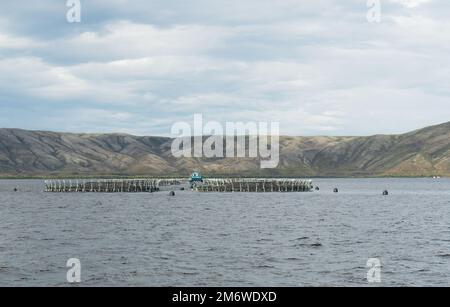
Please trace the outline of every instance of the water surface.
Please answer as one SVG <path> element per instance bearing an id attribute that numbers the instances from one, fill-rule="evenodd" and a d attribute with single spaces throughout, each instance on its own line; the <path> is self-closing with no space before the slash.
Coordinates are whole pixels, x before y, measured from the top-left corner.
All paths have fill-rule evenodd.
<path id="1" fill-rule="evenodd" d="M 177 191 L 175 197 L 169 197 L 167 192 L 148 194 L 55 194 L 42 192 L 43 182 L 38 180 L 0 181 L 0 286 L 67 286 L 65 265 L 68 258 L 79 258 L 82 265 L 81 275 L 82 285 L 91 286 L 367 286 L 367 261 L 370 257 L 382 260 L 382 286 L 450 286 L 450 179 L 318 179 L 313 182 L 322 189 L 311 193 L 269 193 L 265 194 L 237 193 L 232 194 L 218 193 L 204 194 L 187 191 Z M 388 197 L 381 196 L 384 189 L 391 191 Z M 334 187 L 339 187 L 340 194 L 331 193 Z"/>

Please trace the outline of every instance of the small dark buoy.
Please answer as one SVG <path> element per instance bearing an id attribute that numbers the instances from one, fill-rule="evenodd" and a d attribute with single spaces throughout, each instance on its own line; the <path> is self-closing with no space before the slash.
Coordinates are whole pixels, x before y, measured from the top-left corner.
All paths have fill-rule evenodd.
<path id="1" fill-rule="evenodd" d="M 16 188 L 14 188 L 14 192 L 17 192 L 19 190 Z"/>
<path id="2" fill-rule="evenodd" d="M 175 192 L 173 191 L 172 190 L 169 194 L 169 196 L 175 196 Z"/>
<path id="3" fill-rule="evenodd" d="M 184 191 L 185 189 L 186 188 L 182 187 L 181 186 L 180 191 Z"/>
<path id="4" fill-rule="evenodd" d="M 315 188 L 316 191 L 319 191 L 320 189 L 317 185 Z"/>
<path id="5" fill-rule="evenodd" d="M 384 191 L 383 192 L 383 196 L 388 196 L 389 194 L 390 193 L 386 190 Z"/>
<path id="6" fill-rule="evenodd" d="M 339 191 L 339 189 L 338 188 L 334 188 L 333 192 L 334 190 L 334 193 L 338 193 Z"/>

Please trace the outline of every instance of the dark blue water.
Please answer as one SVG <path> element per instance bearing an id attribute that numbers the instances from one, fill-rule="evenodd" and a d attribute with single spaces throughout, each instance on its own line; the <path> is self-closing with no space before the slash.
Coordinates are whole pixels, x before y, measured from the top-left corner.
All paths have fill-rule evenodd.
<path id="1" fill-rule="evenodd" d="M 176 197 L 169 197 L 167 192 L 147 194 L 54 194 L 42 192 L 42 181 L 0 181 L 0 286 L 67 286 L 66 263 L 69 258 L 80 258 L 82 285 L 89 286 L 362 286 L 368 286 L 366 261 L 370 258 L 379 258 L 382 262 L 380 286 L 450 286 L 450 179 L 331 179 L 313 181 L 322 188 L 314 193 L 224 194 L 205 194 L 177 191 Z M 381 194 L 384 189 L 389 189 L 390 195 L 384 198 Z M 339 194 L 331 193 L 334 187 L 341 189 Z"/>

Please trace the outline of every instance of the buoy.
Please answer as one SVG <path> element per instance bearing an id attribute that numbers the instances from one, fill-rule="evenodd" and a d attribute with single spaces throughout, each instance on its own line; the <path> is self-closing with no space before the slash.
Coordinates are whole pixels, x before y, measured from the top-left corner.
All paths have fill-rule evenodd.
<path id="1" fill-rule="evenodd" d="M 334 188 L 333 192 L 334 190 L 334 193 L 338 193 L 339 192 L 338 188 Z"/>
<path id="2" fill-rule="evenodd" d="M 383 192 L 383 196 L 388 196 L 389 194 L 390 193 L 386 190 L 384 191 Z"/>
<path id="3" fill-rule="evenodd" d="M 175 196 L 175 192 L 173 191 L 172 190 L 169 194 L 169 196 Z"/>
<path id="4" fill-rule="evenodd" d="M 16 188 L 14 188 L 14 192 L 17 192 L 19 190 Z"/>
<path id="5" fill-rule="evenodd" d="M 183 191 L 186 189 L 183 187 L 181 187 L 180 190 Z"/>
<path id="6" fill-rule="evenodd" d="M 321 190 L 320 189 L 318 186 L 314 189 L 317 191 Z"/>

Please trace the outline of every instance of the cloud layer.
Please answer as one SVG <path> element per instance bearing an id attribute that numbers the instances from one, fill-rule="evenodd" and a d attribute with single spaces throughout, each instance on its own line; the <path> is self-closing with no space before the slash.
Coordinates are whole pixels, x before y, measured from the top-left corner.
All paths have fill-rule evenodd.
<path id="1" fill-rule="evenodd" d="M 442 0 L 381 0 L 382 14 L 381 23 L 368 23 L 366 0 L 339 1 L 327 0 L 305 1 L 292 0 L 272 1 L 264 0 L 228 1 L 222 0 L 168 1 L 144 1 L 100 0 L 82 1 L 82 23 L 67 23 L 65 1 L 31 0 L 27 4 L 10 1 L 0 3 L 0 122 L 0 126 L 33 129 L 84 132 L 124 132 L 136 134 L 169 134 L 171 125 L 177 121 L 192 121 L 194 113 L 203 113 L 205 120 L 228 121 L 279 121 L 282 134 L 301 135 L 323 134 L 340 135 L 359 135 L 377 133 L 395 133 L 450 120 L 449 98 L 450 58 L 449 22 L 450 4 Z"/>

